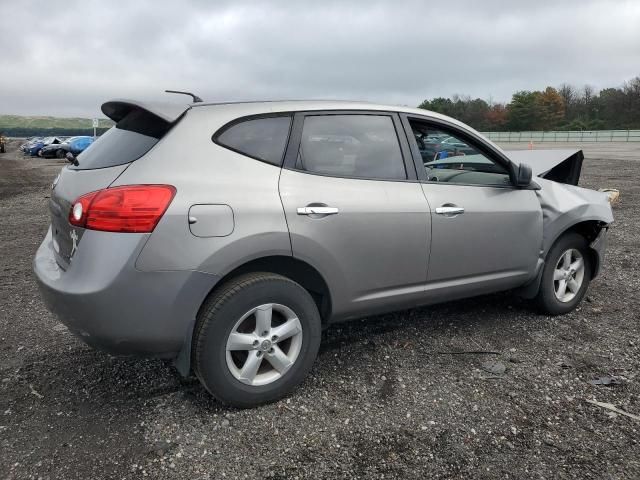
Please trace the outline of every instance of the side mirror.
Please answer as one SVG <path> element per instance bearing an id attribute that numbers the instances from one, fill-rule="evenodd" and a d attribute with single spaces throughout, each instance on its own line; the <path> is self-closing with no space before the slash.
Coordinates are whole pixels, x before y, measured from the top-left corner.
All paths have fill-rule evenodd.
<path id="1" fill-rule="evenodd" d="M 530 166 L 521 162 L 516 169 L 516 177 L 515 182 L 517 187 L 526 187 L 530 185 L 532 180 L 532 170 Z"/>

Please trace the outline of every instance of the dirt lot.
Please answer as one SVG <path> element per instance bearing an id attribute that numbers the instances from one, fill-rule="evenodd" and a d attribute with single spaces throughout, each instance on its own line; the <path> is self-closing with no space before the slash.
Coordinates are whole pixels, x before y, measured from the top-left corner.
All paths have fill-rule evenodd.
<path id="1" fill-rule="evenodd" d="M 524 303 L 505 293 L 343 324 L 329 329 L 313 373 L 288 400 L 253 410 L 227 410 L 211 399 L 193 378 L 182 380 L 170 364 L 159 360 L 116 358 L 90 350 L 54 319 L 40 300 L 31 270 L 31 258 L 47 230 L 49 185 L 61 163 L 39 159 L 23 159 L 12 143 L 0 163 L 0 478 L 88 479 L 93 478 L 454 478 L 640 478 L 640 422 L 586 402 L 587 398 L 609 403 L 640 416 L 640 329 L 639 318 L 640 208 L 640 145 L 615 145 L 614 161 L 600 148 L 594 156 L 588 149 L 582 184 L 591 187 L 618 187 L 622 198 L 615 209 L 616 223 L 611 230 L 607 264 L 601 276 L 592 285 L 586 302 L 572 314 L 554 318 L 537 315 Z M 506 373 L 494 375 L 481 368 L 490 359 L 505 364 Z M 603 376 L 613 377 L 620 383 L 596 386 L 588 382 Z M 497 354 L 464 353 L 490 350 Z"/>

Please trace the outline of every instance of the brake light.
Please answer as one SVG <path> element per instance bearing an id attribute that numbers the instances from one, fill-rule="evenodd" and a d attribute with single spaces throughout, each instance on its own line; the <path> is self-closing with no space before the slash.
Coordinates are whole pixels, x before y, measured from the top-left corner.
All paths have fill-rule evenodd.
<path id="1" fill-rule="evenodd" d="M 129 185 L 104 189 L 80 196 L 73 204 L 69 216 L 69 221 L 72 225 L 89 229 L 114 232 L 147 233 L 152 232 L 171 202 L 176 192 L 175 186 L 167 185 Z"/>

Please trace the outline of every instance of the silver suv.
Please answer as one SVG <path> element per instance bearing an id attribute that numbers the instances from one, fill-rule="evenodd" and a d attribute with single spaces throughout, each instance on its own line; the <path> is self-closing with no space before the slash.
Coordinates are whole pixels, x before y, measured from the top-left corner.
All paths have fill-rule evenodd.
<path id="1" fill-rule="evenodd" d="M 605 194 L 577 187 L 583 158 L 581 150 L 505 152 L 468 127 L 448 117 L 416 109 L 347 102 L 308 101 L 179 105 L 116 100 L 105 103 L 101 110 L 117 124 L 63 170 L 51 186 L 51 226 L 34 259 L 34 270 L 47 305 L 69 329 L 88 344 L 118 354 L 136 354 L 172 358 L 183 375 L 193 370 L 210 393 L 227 404 L 246 408 L 283 397 L 305 378 L 317 356 L 322 329 L 333 322 L 515 288 L 547 314 L 562 314 L 576 307 L 602 263 L 607 226 L 614 220 Z"/>

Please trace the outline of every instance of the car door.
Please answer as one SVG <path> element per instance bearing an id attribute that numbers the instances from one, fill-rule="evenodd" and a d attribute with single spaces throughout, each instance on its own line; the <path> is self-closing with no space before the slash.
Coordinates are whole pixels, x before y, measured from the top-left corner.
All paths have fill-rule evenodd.
<path id="1" fill-rule="evenodd" d="M 426 276 L 431 228 L 429 208 L 416 175 L 407 142 L 397 115 L 388 112 L 312 112 L 296 114 L 279 186 L 291 240 L 293 255 L 317 268 L 328 283 L 332 296 L 332 313 L 335 318 L 350 318 L 362 313 L 389 310 L 411 304 L 422 297 Z"/>
<path id="2" fill-rule="evenodd" d="M 516 188 L 511 182 L 509 161 L 496 155 L 492 146 L 483 144 L 481 139 L 456 126 L 418 117 L 403 116 L 403 123 L 407 131 L 417 170 L 424 193 L 432 209 L 432 233 L 430 258 L 425 296 L 443 300 L 507 289 L 522 285 L 533 277 L 539 264 L 542 246 L 542 214 L 540 204 L 533 188 Z M 454 138 L 439 148 L 448 155 L 421 155 L 419 145 L 431 136 L 437 137 L 444 134 Z M 454 152 L 449 146 L 455 142 L 460 148 Z"/>

